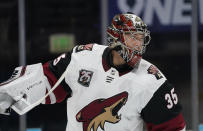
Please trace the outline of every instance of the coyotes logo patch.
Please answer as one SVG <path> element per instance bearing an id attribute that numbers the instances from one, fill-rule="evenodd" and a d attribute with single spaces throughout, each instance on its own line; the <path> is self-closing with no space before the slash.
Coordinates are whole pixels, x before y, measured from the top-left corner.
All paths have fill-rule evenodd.
<path id="1" fill-rule="evenodd" d="M 93 45 L 95 44 L 89 44 L 85 45 L 80 45 L 76 47 L 76 52 L 81 52 L 79 51 L 87 50 L 92 51 Z"/>
<path id="2" fill-rule="evenodd" d="M 92 131 L 97 131 L 98 127 L 100 126 L 101 129 L 104 130 L 105 121 L 113 124 L 118 123 L 121 119 L 121 115 L 118 115 L 118 111 L 126 104 L 128 96 L 128 94 L 127 92 L 123 92 L 121 93 L 106 99 L 99 99 L 95 100 L 86 106 L 81 110 L 77 113 L 76 118 L 78 122 L 82 122 L 83 126 L 83 131 L 91 131 L 92 128 L 94 130 Z"/>
<path id="3" fill-rule="evenodd" d="M 152 65 L 147 69 L 149 70 L 147 70 L 149 74 L 153 74 L 156 78 L 158 80 L 162 78 L 163 78 L 163 77 L 156 66 Z"/>
<path id="4" fill-rule="evenodd" d="M 91 71 L 85 70 L 83 69 L 79 71 L 79 75 L 78 82 L 79 83 L 84 86 L 87 87 L 89 87 L 90 82 L 93 75 L 93 72 Z"/>

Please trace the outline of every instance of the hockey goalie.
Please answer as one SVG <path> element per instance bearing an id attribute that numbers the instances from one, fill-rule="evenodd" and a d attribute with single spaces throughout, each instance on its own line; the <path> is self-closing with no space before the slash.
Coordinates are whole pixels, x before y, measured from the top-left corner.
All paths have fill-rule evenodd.
<path id="1" fill-rule="evenodd" d="M 8 114 L 7 109 L 12 109 L 21 115 L 26 113 L 35 107 L 40 104 L 50 104 L 59 103 L 63 101 L 67 101 L 67 111 L 68 123 L 65 131 L 143 131 L 143 126 L 145 123 L 148 131 L 185 131 L 186 124 L 185 123 L 180 102 L 177 94 L 176 89 L 156 66 L 142 58 L 148 44 L 149 44 L 151 37 L 146 25 L 138 16 L 130 13 L 116 15 L 113 19 L 112 23 L 107 30 L 109 46 L 95 44 L 79 45 L 74 47 L 71 52 L 65 53 L 55 59 L 41 65 L 41 63 L 19 67 L 15 69 L 10 79 L 0 84 L 0 114 Z"/>

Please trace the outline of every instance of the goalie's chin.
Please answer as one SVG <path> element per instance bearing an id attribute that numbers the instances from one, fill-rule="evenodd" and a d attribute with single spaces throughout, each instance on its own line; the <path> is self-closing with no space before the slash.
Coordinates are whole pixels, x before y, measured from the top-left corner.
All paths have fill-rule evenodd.
<path id="1" fill-rule="evenodd" d="M 137 68 L 139 66 L 142 56 L 138 55 L 135 55 L 131 60 L 127 62 L 128 65 L 133 68 Z"/>

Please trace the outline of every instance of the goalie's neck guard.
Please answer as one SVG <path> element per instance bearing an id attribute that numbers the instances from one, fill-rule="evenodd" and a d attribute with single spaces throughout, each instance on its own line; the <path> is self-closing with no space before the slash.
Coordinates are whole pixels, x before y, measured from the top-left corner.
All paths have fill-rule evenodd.
<path id="1" fill-rule="evenodd" d="M 114 66 L 113 61 L 112 50 L 114 50 L 108 47 L 104 50 L 102 57 L 102 64 L 105 71 L 107 71 L 112 67 L 118 70 L 119 74 L 119 76 L 121 76 L 125 74 L 126 74 L 134 69 L 135 68 L 133 68 L 127 64 L 128 63 L 118 66 Z"/>

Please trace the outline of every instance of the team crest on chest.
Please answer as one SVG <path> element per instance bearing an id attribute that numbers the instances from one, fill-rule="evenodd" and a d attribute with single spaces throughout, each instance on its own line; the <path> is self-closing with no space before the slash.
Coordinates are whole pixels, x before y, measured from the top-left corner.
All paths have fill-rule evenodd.
<path id="1" fill-rule="evenodd" d="M 79 83 L 84 86 L 87 87 L 89 87 L 90 82 L 93 75 L 93 72 L 91 71 L 85 70 L 83 69 L 79 71 L 79 75 L 78 82 Z"/>
<path id="2" fill-rule="evenodd" d="M 149 70 L 147 70 L 149 74 L 153 74 L 156 78 L 158 80 L 162 78 L 163 78 L 163 77 L 156 66 L 152 65 L 147 69 Z"/>
<path id="3" fill-rule="evenodd" d="M 102 98 L 94 100 L 84 107 L 77 113 L 76 118 L 76 119 L 78 122 L 82 122 L 83 126 L 83 131 L 93 131 L 91 130 L 98 131 L 99 126 L 103 131 L 104 129 L 105 123 L 108 122 L 112 124 L 114 124 L 118 123 L 121 119 L 121 114 L 119 115 L 118 113 L 121 108 L 126 104 L 128 97 L 128 92 L 124 91 L 125 92 L 120 93 L 108 98 Z"/>

